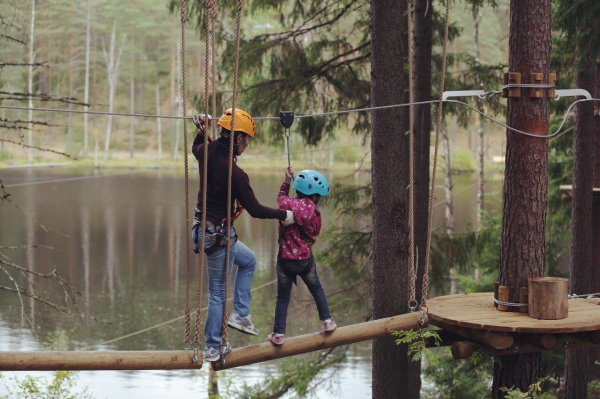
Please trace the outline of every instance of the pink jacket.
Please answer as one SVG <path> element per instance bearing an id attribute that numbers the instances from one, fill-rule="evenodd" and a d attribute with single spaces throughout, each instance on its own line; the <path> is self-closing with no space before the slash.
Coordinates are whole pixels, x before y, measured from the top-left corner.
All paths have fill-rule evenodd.
<path id="1" fill-rule="evenodd" d="M 301 260 L 308 259 L 311 254 L 311 248 L 320 232 L 322 223 L 321 216 L 314 203 L 309 198 L 289 198 L 290 185 L 284 182 L 280 188 L 277 200 L 279 208 L 292 211 L 295 219 L 295 224 L 285 227 L 280 224 L 279 228 L 280 240 L 280 255 L 282 259 L 289 260 Z"/>

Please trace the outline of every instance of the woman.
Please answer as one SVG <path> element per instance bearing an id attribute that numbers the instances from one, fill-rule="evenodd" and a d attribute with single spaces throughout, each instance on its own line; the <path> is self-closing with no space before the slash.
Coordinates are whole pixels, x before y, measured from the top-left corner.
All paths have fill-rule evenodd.
<path id="1" fill-rule="evenodd" d="M 281 220 L 285 226 L 294 223 L 292 212 L 263 206 L 258 202 L 250 185 L 248 176 L 235 162 L 236 158 L 242 155 L 251 140 L 255 135 L 255 126 L 253 118 L 246 111 L 235 109 L 235 131 L 232 137 L 231 130 L 232 109 L 228 109 L 219 119 L 218 124 L 221 128 L 220 138 L 212 142 L 208 136 L 208 126 L 210 122 L 203 116 L 194 116 L 194 122 L 199 130 L 191 149 L 199 163 L 200 185 L 192 232 L 192 236 L 198 250 L 202 249 L 198 242 L 201 236 L 201 212 L 203 199 L 204 145 L 208 145 L 207 169 L 206 218 L 207 222 L 204 249 L 207 255 L 209 302 L 205 331 L 206 347 L 204 361 L 218 361 L 222 353 L 227 353 L 230 349 L 230 345 L 221 349 L 223 307 L 225 300 L 225 266 L 227 241 L 226 234 L 229 154 L 230 140 L 234 139 L 234 160 L 232 172 L 232 203 L 231 215 L 246 209 L 253 218 Z M 250 316 L 251 286 L 256 263 L 255 255 L 247 246 L 237 239 L 236 229 L 232 226 L 230 239 L 232 243 L 230 249 L 230 272 L 234 263 L 238 266 L 234 286 L 234 310 L 228 321 L 228 325 L 242 332 L 257 336 L 258 331 L 252 322 Z M 236 201 L 239 205 L 235 208 Z"/>

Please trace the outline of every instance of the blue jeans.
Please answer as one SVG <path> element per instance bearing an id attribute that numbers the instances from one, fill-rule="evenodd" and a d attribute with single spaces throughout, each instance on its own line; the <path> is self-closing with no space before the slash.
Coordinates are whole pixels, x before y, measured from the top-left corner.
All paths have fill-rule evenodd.
<path id="1" fill-rule="evenodd" d="M 225 270 L 226 249 L 223 248 L 210 255 L 206 255 L 208 276 L 209 301 L 205 329 L 206 348 L 218 348 L 221 344 L 223 312 L 225 297 Z M 239 240 L 230 247 L 230 262 L 229 266 L 230 276 L 234 262 L 238 267 L 234 283 L 234 312 L 243 317 L 247 316 L 250 312 L 251 288 L 256 262 L 255 254 L 244 244 Z M 192 229 L 192 237 L 198 248 L 199 233 L 196 229 Z"/>
<path id="2" fill-rule="evenodd" d="M 318 310 L 320 320 L 324 321 L 331 318 L 327 300 L 324 290 L 319 279 L 314 261 L 309 264 L 301 270 L 297 267 L 300 262 L 278 261 L 277 268 L 277 295 L 275 313 L 275 317 L 273 333 L 284 334 L 286 331 L 287 311 L 290 300 L 292 287 L 296 276 L 300 276 L 307 286 L 313 297 Z"/>

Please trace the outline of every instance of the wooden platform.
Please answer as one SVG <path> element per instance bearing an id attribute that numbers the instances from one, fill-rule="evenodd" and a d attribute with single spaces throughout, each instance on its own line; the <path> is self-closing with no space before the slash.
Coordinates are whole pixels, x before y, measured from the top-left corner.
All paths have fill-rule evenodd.
<path id="1" fill-rule="evenodd" d="M 500 312 L 493 306 L 493 292 L 484 293 L 449 295 L 431 299 L 427 303 L 428 309 L 429 323 L 444 329 L 445 325 L 501 332 L 536 333 L 569 333 L 595 331 L 600 330 L 600 306 L 589 302 L 584 299 L 569 299 L 569 315 L 566 319 L 558 320 L 538 320 L 529 317 L 525 314 L 516 312 Z"/>

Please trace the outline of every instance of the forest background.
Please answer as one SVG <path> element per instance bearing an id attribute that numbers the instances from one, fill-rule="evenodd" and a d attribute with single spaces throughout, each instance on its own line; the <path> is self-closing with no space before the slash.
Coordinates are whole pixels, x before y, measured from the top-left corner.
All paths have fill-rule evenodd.
<path id="1" fill-rule="evenodd" d="M 0 50 L 0 61 L 8 63 L 36 63 L 31 74 L 27 65 L 2 65 L 0 72 L 0 104 L 24 106 L 31 99 L 35 107 L 83 109 L 85 101 L 92 110 L 172 115 L 181 115 L 181 92 L 179 15 L 172 4 L 147 0 L 118 1 L 36 1 L 33 59 L 29 53 L 31 40 L 31 3 L 13 0 L 0 4 L 1 26 L 5 43 Z M 252 4 L 244 16 L 239 107 L 249 110 L 254 116 L 275 116 L 280 109 L 302 114 L 370 106 L 370 58 L 368 27 L 368 2 L 328 1 L 319 6 L 291 1 L 274 4 L 259 1 Z M 31 151 L 20 144 L 28 144 L 29 124 L 33 125 L 31 145 L 68 154 L 72 166 L 180 168 L 183 139 L 181 122 L 167 119 L 90 116 L 86 130 L 83 115 L 35 112 L 32 120 L 26 111 L 0 110 L 0 165 L 9 165 L 64 162 L 66 157 L 47 151 Z M 501 171 L 505 147 L 504 130 L 486 122 L 483 143 L 478 140 L 479 123 L 477 117 L 454 107 L 445 107 L 442 163 L 447 211 L 446 228 L 436 231 L 432 264 L 435 294 L 487 290 L 496 279 L 500 224 L 498 198 L 492 195 L 486 199 L 490 212 L 483 213 L 477 224 L 457 233 L 452 226 L 453 174 L 484 169 L 486 182 L 493 182 Z M 447 89 L 499 89 L 500 74 L 508 60 L 508 0 L 476 2 L 454 1 L 451 16 L 452 25 Z M 355 115 L 298 121 L 292 130 L 292 159 L 336 173 L 370 170 L 370 119 L 366 111 Z M 350 260 L 356 267 L 336 270 L 336 276 L 350 284 L 369 285 L 371 244 L 368 228 L 370 185 L 361 188 L 339 186 L 331 202 L 344 216 L 348 226 L 368 227 L 360 231 L 339 225 L 329 230 L 327 236 L 335 249 L 320 256 L 334 268 L 340 259 Z M 547 242 L 549 275 L 565 275 L 568 263 L 570 207 L 561 201 L 557 185 L 570 182 L 572 152 L 568 139 L 551 142 L 550 194 Z M 488 389 L 490 370 L 476 363 L 447 361 L 441 367 L 424 369 L 425 377 L 434 380 L 431 396 L 453 391 L 478 397 Z M 204 70 L 203 12 L 196 1 L 191 8 L 187 33 L 188 115 L 203 112 Z M 245 168 L 278 169 L 285 165 L 283 129 L 275 122 L 258 122 L 258 137 L 242 160 Z M 232 7 L 222 7 L 217 29 L 218 111 L 229 106 L 231 95 L 233 40 Z M 561 72 L 560 85 L 573 87 L 572 58 L 557 32 L 554 70 Z M 441 22 L 436 1 L 434 17 L 433 83 L 438 79 Z M 560 386 L 563 358 L 549 355 L 543 364 Z M 322 368 L 310 363 L 287 371 L 315 376 Z M 486 110 L 491 114 L 502 114 L 503 102 L 496 101 Z M 561 102 L 552 109 L 557 114 L 566 109 Z M 85 61 L 89 37 L 89 70 Z M 190 127 L 190 139 L 196 134 Z"/>

